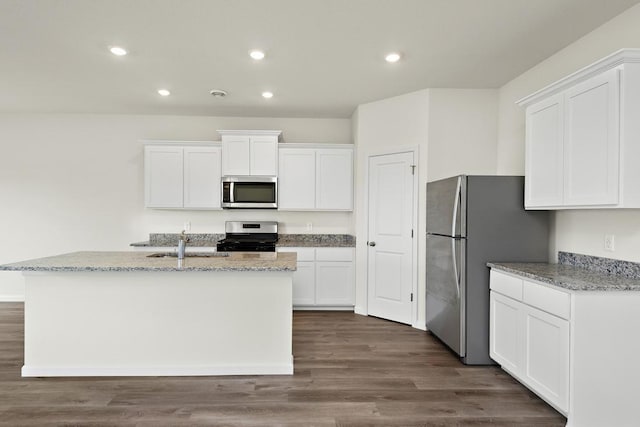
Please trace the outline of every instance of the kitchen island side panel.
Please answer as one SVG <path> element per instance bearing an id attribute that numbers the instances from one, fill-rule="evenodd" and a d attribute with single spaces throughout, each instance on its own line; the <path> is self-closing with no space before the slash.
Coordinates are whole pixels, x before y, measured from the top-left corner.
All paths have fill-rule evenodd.
<path id="1" fill-rule="evenodd" d="M 23 376 L 194 375 L 293 374 L 292 341 L 291 272 L 254 272 L 250 271 L 226 272 L 173 272 L 118 271 L 108 272 L 25 272 L 26 291 L 25 306 L 25 356 Z"/>

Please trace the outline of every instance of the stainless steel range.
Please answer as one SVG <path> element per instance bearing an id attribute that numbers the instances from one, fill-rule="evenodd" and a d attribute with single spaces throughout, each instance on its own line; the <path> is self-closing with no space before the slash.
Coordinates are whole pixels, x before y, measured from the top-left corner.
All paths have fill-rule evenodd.
<path id="1" fill-rule="evenodd" d="M 228 252 L 232 251 L 251 252 L 275 252 L 278 239 L 278 223 L 273 221 L 227 221 L 225 224 L 225 238 L 217 242 L 217 251 L 224 251 Z"/>

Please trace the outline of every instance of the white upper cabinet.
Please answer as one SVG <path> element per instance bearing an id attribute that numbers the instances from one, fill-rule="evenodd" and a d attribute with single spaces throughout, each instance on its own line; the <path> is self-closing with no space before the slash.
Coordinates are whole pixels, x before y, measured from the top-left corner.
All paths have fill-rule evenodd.
<path id="1" fill-rule="evenodd" d="M 153 208 L 181 208 L 183 205 L 183 151 L 181 147 L 163 146 L 145 146 L 144 160 L 145 164 L 145 206 Z"/>
<path id="2" fill-rule="evenodd" d="M 155 141 L 145 143 L 144 153 L 145 173 L 145 208 L 200 209 L 220 209 L 221 149 L 219 144 L 205 142 Z"/>
<path id="3" fill-rule="evenodd" d="M 222 138 L 222 175 L 245 175 L 276 176 L 278 172 L 278 138 L 282 131 L 259 131 L 237 130 L 217 130 Z"/>
<path id="4" fill-rule="evenodd" d="M 323 210 L 353 210 L 353 151 L 341 149 L 318 149 L 316 153 L 316 209 Z"/>
<path id="5" fill-rule="evenodd" d="M 279 153 L 278 198 L 278 205 L 279 209 L 299 210 L 311 210 L 315 209 L 315 190 L 316 184 L 315 161 L 315 156 L 316 150 L 312 149 L 286 148 L 280 148 Z"/>
<path id="6" fill-rule="evenodd" d="M 278 201 L 278 210 L 308 210 L 349 211 L 353 209 L 353 146 L 349 144 L 282 144 L 279 150 Z"/>
<path id="7" fill-rule="evenodd" d="M 220 167 L 221 161 L 221 151 L 220 147 L 184 147 L 184 208 L 210 208 L 215 209 L 221 207 L 221 171 Z"/>
<path id="8" fill-rule="evenodd" d="M 640 123 L 637 119 L 640 109 L 640 49 L 625 49 L 607 57 L 519 101 L 519 105 L 527 107 L 526 114 L 525 207 L 529 209 L 624 208 L 640 208 L 640 169 L 635 165 L 640 159 L 640 147 L 637 141 L 640 136 Z"/>

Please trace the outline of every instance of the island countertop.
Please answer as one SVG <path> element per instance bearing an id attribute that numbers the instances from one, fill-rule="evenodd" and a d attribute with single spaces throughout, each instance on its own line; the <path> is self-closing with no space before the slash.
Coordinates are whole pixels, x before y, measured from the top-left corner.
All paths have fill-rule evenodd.
<path id="1" fill-rule="evenodd" d="M 180 261 L 175 257 L 147 257 L 153 252 L 123 251 L 106 252 L 102 251 L 81 251 L 8 264 L 0 265 L 0 271 L 66 272 L 111 271 L 295 271 L 297 258 L 295 253 L 263 252 L 230 252 L 228 256 L 209 256 L 205 257 L 189 256 Z"/>

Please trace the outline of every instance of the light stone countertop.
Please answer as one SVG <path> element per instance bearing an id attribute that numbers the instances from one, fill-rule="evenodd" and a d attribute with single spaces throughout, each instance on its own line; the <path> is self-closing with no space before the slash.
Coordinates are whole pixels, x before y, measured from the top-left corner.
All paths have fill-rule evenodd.
<path id="1" fill-rule="evenodd" d="M 276 247 L 355 247 L 355 236 L 344 234 L 280 234 Z M 149 240 L 140 242 L 131 243 L 130 246 L 135 247 L 166 247 L 177 246 L 177 242 L 180 236 L 178 233 L 152 233 Z M 193 233 L 187 235 L 190 240 L 186 247 L 215 247 L 218 241 L 224 238 L 225 234 L 211 234 Z"/>
<path id="2" fill-rule="evenodd" d="M 294 253 L 260 252 L 230 252 L 228 257 L 219 256 L 207 257 L 187 256 L 181 262 L 175 257 L 167 257 L 151 258 L 147 256 L 154 252 L 131 251 L 109 252 L 91 252 L 85 251 L 29 260 L 0 266 L 0 271 L 18 271 L 63 272 L 112 271 L 258 271 L 296 271 L 297 255 Z"/>
<path id="3" fill-rule="evenodd" d="M 640 291 L 640 279 L 626 277 L 621 275 L 609 274 L 571 265 L 540 263 L 487 263 L 488 266 L 494 269 L 517 275 L 527 279 L 530 279 L 560 287 L 568 290 L 577 291 Z"/>

